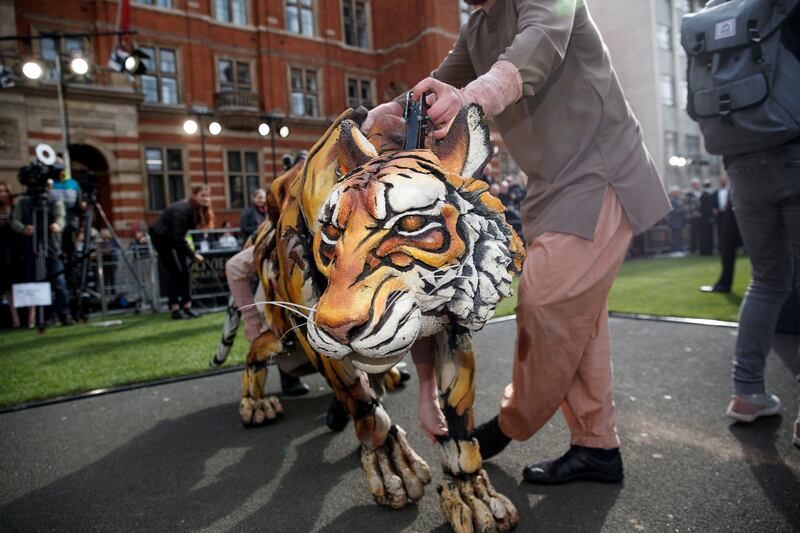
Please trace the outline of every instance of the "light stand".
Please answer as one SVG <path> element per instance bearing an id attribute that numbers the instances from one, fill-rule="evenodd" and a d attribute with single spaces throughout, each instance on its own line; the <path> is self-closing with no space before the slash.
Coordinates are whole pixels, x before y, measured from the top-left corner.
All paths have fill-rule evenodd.
<path id="1" fill-rule="evenodd" d="M 270 135 L 273 173 L 273 180 L 278 176 L 277 170 L 275 136 L 276 131 L 283 139 L 289 136 L 289 128 L 287 125 L 283 124 L 284 116 L 279 114 L 266 114 L 261 116 L 261 119 L 265 121 L 258 128 L 259 133 L 263 136 Z"/>

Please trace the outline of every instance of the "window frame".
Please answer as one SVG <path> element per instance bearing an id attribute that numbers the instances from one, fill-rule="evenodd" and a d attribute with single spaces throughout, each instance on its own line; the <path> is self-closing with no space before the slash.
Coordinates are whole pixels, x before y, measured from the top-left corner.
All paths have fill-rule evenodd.
<path id="1" fill-rule="evenodd" d="M 43 75 L 41 79 L 47 82 L 58 83 L 58 78 L 56 66 L 56 57 L 49 58 L 45 57 L 43 45 L 45 41 L 53 42 L 53 50 L 55 50 L 55 40 L 44 36 L 43 34 L 52 33 L 52 30 L 36 28 L 32 33 L 41 38 L 34 40 L 34 55 L 42 62 L 43 68 Z M 62 59 L 62 67 L 68 71 L 69 67 L 69 60 L 71 53 L 68 42 L 77 39 L 81 40 L 80 52 L 82 57 L 87 61 L 91 68 L 94 65 L 92 47 L 92 43 L 88 37 L 76 38 L 62 38 L 60 41 L 61 46 L 60 50 L 55 51 L 55 55 L 60 55 Z M 83 79 L 87 81 L 88 77 Z"/>
<path id="2" fill-rule="evenodd" d="M 137 77 L 137 85 L 140 93 L 145 97 L 144 105 L 180 106 L 182 101 L 180 88 L 181 86 L 179 77 L 180 67 L 180 59 L 179 48 L 158 45 L 156 44 L 141 44 L 137 47 L 144 52 L 145 49 L 155 51 L 154 57 L 150 57 L 149 61 L 152 61 L 156 69 L 152 71 L 149 67 L 147 72 Z M 155 78 L 156 82 L 156 87 L 157 101 L 148 101 L 144 89 L 144 80 L 148 78 Z M 174 72 L 161 71 L 162 61 L 161 57 L 163 50 L 171 51 L 174 55 Z M 163 98 L 164 94 L 164 88 L 163 79 L 167 79 L 174 80 L 175 86 L 175 102 L 165 102 Z"/>
<path id="3" fill-rule="evenodd" d="M 215 57 L 215 66 L 216 88 L 217 92 L 256 92 L 254 88 L 255 83 L 254 70 L 254 62 L 250 59 L 242 59 L 234 57 L 221 55 Z M 228 61 L 232 63 L 234 77 L 236 81 L 233 82 L 232 89 L 224 90 L 220 74 L 219 65 L 221 61 Z M 236 67 L 240 64 L 247 64 L 249 79 L 249 86 L 245 89 L 238 81 L 238 72 Z"/>
<path id="4" fill-rule="evenodd" d="M 256 179 L 256 185 L 253 191 L 258 188 L 265 188 L 265 179 L 263 171 L 264 162 L 261 150 L 244 148 L 238 149 L 233 149 L 226 147 L 222 152 L 223 156 L 224 170 L 225 200 L 226 209 L 237 210 L 244 209 L 249 206 L 249 202 L 252 191 L 248 190 L 248 177 L 255 175 Z M 233 198 L 233 189 L 231 185 L 231 178 L 232 174 L 229 162 L 229 156 L 232 152 L 240 155 L 241 170 L 235 171 L 233 175 L 242 177 L 242 207 L 234 205 Z M 256 158 L 256 173 L 246 170 L 246 154 L 255 154 Z"/>
<path id="5" fill-rule="evenodd" d="M 309 0 L 311 5 L 305 5 L 302 0 L 283 0 L 284 20 L 284 25 L 287 32 L 293 35 L 309 38 L 313 38 L 317 36 L 317 29 L 319 25 L 317 18 L 318 7 L 315 0 Z M 297 17 L 299 31 L 293 31 L 289 25 L 289 14 L 290 7 L 296 8 L 298 13 L 298 19 Z M 311 29 L 310 33 L 304 33 L 303 15 L 303 11 L 310 11 Z"/>
<path id="6" fill-rule="evenodd" d="M 169 9 L 171 10 L 175 9 L 174 0 L 132 0 L 131 4 L 134 5 L 143 6 L 151 8 L 165 9 Z M 163 2 L 169 5 L 159 5 L 159 2 Z"/>
<path id="7" fill-rule="evenodd" d="M 342 42 L 346 46 L 361 50 L 368 50 L 372 49 L 372 34 L 371 29 L 372 25 L 371 16 L 371 6 L 369 0 L 342 0 L 340 4 L 341 10 L 340 9 L 341 20 Z M 349 5 L 355 17 L 355 7 L 358 3 L 363 4 L 364 10 L 364 20 L 365 26 L 364 30 L 365 42 L 364 46 L 357 44 L 359 40 L 357 36 L 361 34 L 357 31 L 357 24 L 354 23 L 354 43 L 348 43 L 346 37 L 346 26 L 344 10 L 347 5 Z M 353 18 L 354 22 L 358 19 Z"/>
<path id="8" fill-rule="evenodd" d="M 345 86 L 345 105 L 348 107 L 356 107 L 361 105 L 369 109 L 375 106 L 375 80 L 371 78 L 349 73 L 346 73 L 344 78 Z M 357 91 L 359 94 L 359 101 L 354 106 L 351 102 L 349 92 L 350 82 L 355 80 Z M 364 84 L 368 85 L 370 93 L 370 100 L 367 104 L 360 100 L 361 89 Z"/>
<path id="9" fill-rule="evenodd" d="M 323 96 L 322 83 L 321 68 L 308 68 L 303 66 L 287 65 L 287 79 L 289 102 L 289 116 L 298 118 L 311 119 L 323 119 L 325 115 L 322 96 Z M 316 80 L 316 106 L 318 114 L 314 115 L 302 114 L 302 115 L 294 113 L 292 98 L 294 94 L 294 90 L 292 84 L 292 75 L 294 70 L 298 70 L 303 73 L 302 82 L 304 101 L 304 105 L 307 94 L 305 89 L 307 76 L 308 71 L 314 72 Z"/>
<path id="10" fill-rule="evenodd" d="M 250 26 L 251 17 L 249 0 L 209 0 L 212 20 L 217 23 L 226 24 L 237 27 Z M 240 22 L 234 20 L 234 13 L 233 4 L 237 1 L 241 1 L 243 4 L 243 10 L 244 20 Z M 227 20 L 219 19 L 217 7 L 218 2 L 225 2 Z"/>
<path id="11" fill-rule="evenodd" d="M 143 181 L 145 193 L 145 206 L 147 212 L 160 212 L 174 202 L 187 198 L 188 185 L 189 181 L 187 152 L 183 146 L 172 144 L 152 144 L 142 143 L 141 147 L 143 175 L 145 179 Z M 147 150 L 159 150 L 163 167 L 160 173 L 161 181 L 164 188 L 164 207 L 159 209 L 152 206 L 151 201 L 152 198 L 151 175 L 155 175 L 155 172 L 151 172 L 147 164 Z M 181 169 L 180 174 L 181 178 L 180 182 L 183 190 L 183 194 L 182 198 L 173 199 L 171 193 L 171 189 L 169 181 L 169 176 L 179 174 L 169 170 L 167 150 L 176 151 L 180 154 Z"/>

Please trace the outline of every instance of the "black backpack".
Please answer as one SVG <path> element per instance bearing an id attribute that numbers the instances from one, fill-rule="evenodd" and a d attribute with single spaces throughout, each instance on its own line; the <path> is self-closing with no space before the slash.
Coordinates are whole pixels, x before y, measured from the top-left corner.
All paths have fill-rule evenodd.
<path id="1" fill-rule="evenodd" d="M 800 136 L 800 0 L 711 0 L 701 11 L 683 16 L 680 41 L 688 57 L 688 113 L 699 125 L 705 139 L 706 148 L 711 154 L 728 155 L 750 153 L 781 145 Z"/>

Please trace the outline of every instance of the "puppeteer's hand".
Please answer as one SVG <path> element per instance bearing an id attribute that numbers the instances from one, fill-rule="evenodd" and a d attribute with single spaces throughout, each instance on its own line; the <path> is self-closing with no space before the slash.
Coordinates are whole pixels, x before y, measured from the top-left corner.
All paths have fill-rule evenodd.
<path id="1" fill-rule="evenodd" d="M 432 443 L 435 443 L 435 436 L 448 436 L 447 423 L 437 401 L 433 399 L 424 399 L 420 397 L 419 410 L 418 414 L 421 427 L 426 435 Z"/>
<path id="2" fill-rule="evenodd" d="M 199 253 L 195 253 L 192 258 L 193 262 L 197 263 L 201 263 L 204 261 L 204 257 L 200 254 Z"/>
<path id="3" fill-rule="evenodd" d="M 433 93 L 433 98 L 429 98 L 428 104 L 433 102 L 428 112 L 436 127 L 434 134 L 434 138 L 439 139 L 443 138 L 446 132 L 447 127 L 450 122 L 463 107 L 471 103 L 464 91 L 431 77 L 428 77 L 419 82 L 412 90 L 415 99 L 419 99 L 420 95 L 427 92 Z"/>
<path id="4" fill-rule="evenodd" d="M 361 127 L 361 132 L 366 135 L 375 123 L 382 115 L 389 114 L 397 116 L 402 116 L 403 112 L 403 108 L 398 102 L 390 101 L 377 106 L 369 111 L 367 117 Z"/>

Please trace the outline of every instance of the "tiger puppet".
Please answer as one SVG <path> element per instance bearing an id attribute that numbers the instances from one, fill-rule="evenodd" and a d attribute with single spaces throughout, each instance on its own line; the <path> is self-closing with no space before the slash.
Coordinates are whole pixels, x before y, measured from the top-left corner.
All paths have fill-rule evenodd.
<path id="1" fill-rule="evenodd" d="M 420 499 L 432 477 L 427 463 L 411 448 L 404 430 L 393 423 L 381 403 L 374 377 L 387 373 L 405 357 L 416 339 L 432 336 L 440 404 L 450 434 L 437 438 L 445 480 L 438 488 L 441 510 L 454 531 L 508 531 L 517 525 L 518 513 L 511 501 L 494 490 L 484 469 L 478 444 L 472 437 L 476 363 L 470 332 L 481 329 L 501 299 L 510 295 L 513 275 L 521 269 L 525 246 L 505 219 L 502 203 L 488 192 L 488 184 L 477 179 L 494 152 L 480 106 L 472 105 L 463 108 L 451 123 L 445 138 L 432 149 L 403 150 L 387 130 L 364 136 L 358 128 L 366 117 L 365 108 L 345 111 L 312 148 L 303 166 L 289 171 L 272 182 L 268 203 L 269 215 L 255 236 L 253 257 L 263 293 L 266 330 L 251 343 L 244 372 L 240 415 L 246 426 L 273 416 L 276 399 L 263 396 L 268 359 L 299 351 L 324 376 L 338 400 L 353 418 L 367 484 L 377 504 L 398 509 Z"/>

